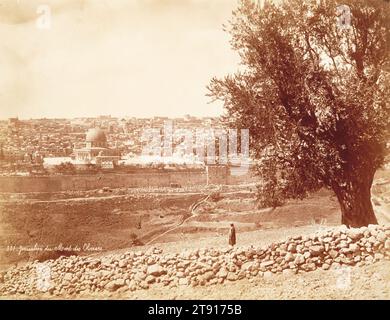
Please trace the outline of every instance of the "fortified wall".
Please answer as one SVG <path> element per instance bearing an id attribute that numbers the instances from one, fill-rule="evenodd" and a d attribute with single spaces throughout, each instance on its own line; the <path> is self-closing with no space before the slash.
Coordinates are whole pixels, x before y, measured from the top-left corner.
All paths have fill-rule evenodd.
<path id="1" fill-rule="evenodd" d="M 74 190 L 84 191 L 85 190 L 99 189 L 105 187 L 114 188 L 149 187 L 168 187 L 172 184 L 183 186 L 214 184 L 235 184 L 247 182 L 254 179 L 248 173 L 241 175 L 236 175 L 232 174 L 231 169 L 225 166 L 212 166 L 203 171 L 194 170 L 170 172 L 152 173 L 148 172 L 126 173 L 112 173 L 85 175 L 61 175 L 30 177 L 22 176 L 0 176 L 0 192 L 20 193 L 37 192 L 56 192 Z"/>

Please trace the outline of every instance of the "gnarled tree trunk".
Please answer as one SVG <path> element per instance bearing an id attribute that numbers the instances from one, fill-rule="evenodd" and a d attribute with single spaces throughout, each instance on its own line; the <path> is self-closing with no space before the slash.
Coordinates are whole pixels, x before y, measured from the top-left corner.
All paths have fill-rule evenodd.
<path id="1" fill-rule="evenodd" d="M 373 174 L 363 174 L 355 173 L 354 178 L 349 181 L 333 187 L 333 189 L 338 199 L 340 205 L 342 216 L 342 220 L 341 222 L 349 227 L 360 227 L 378 223 L 374 213 L 371 198 L 371 187 L 373 180 Z"/>

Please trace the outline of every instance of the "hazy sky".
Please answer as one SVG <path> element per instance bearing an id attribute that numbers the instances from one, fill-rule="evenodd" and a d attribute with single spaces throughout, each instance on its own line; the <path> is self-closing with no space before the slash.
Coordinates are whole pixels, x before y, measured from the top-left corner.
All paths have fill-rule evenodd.
<path id="1" fill-rule="evenodd" d="M 22 118 L 94 116 L 104 114 L 144 117 L 158 115 L 172 116 L 193 115 L 219 115 L 223 109 L 220 103 L 208 104 L 205 87 L 212 76 L 222 76 L 237 69 L 238 57 L 230 48 L 228 35 L 222 29 L 222 24 L 227 22 L 238 0 L 62 0 L 45 0 L 51 9 L 51 27 L 47 29 L 37 28 L 37 18 L 43 15 L 37 12 L 38 5 L 43 4 L 44 0 L 0 0 L 0 113 L 0 119 L 15 116 Z"/>

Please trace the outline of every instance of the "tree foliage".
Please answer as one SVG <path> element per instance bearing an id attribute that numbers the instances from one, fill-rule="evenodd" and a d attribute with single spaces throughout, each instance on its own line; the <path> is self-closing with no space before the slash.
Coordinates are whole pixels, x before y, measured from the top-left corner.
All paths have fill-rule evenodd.
<path id="1" fill-rule="evenodd" d="M 303 198 L 310 192 L 326 187 L 334 190 L 340 203 L 343 215 L 343 223 L 350 225 L 361 225 L 376 222 L 370 201 L 370 189 L 375 171 L 383 164 L 389 133 L 390 106 L 388 102 L 390 87 L 389 67 L 390 23 L 389 4 L 382 0 L 290 0 L 260 8 L 252 1 L 244 0 L 235 11 L 227 29 L 231 36 L 232 47 L 240 54 L 241 64 L 237 72 L 222 79 L 213 78 L 208 88 L 210 97 L 224 101 L 226 113 L 224 120 L 228 125 L 249 129 L 251 154 L 257 161 L 257 172 L 261 178 L 261 195 L 270 203 L 279 203 L 281 198 Z M 350 9 L 350 26 L 343 26 L 338 23 L 338 5 L 347 5 Z"/>

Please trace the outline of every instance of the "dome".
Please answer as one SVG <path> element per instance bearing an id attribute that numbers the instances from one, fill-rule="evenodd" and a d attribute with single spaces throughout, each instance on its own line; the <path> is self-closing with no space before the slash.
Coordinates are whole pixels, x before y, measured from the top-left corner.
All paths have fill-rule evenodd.
<path id="1" fill-rule="evenodd" d="M 105 135 L 104 131 L 98 128 L 92 128 L 94 129 L 89 129 L 86 135 L 86 142 L 91 142 L 106 143 L 107 141 L 106 135 Z"/>

